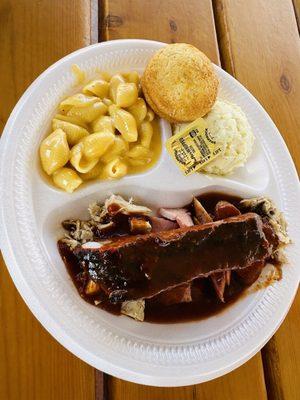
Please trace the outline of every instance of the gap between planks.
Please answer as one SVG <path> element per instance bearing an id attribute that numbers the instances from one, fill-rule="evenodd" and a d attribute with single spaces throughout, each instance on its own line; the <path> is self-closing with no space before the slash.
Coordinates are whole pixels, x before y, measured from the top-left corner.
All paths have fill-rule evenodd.
<path id="1" fill-rule="evenodd" d="M 299 34 L 300 32 L 300 0 L 291 0 L 293 1 L 293 5 L 295 14 L 295 17 L 297 21 L 298 29 Z"/>

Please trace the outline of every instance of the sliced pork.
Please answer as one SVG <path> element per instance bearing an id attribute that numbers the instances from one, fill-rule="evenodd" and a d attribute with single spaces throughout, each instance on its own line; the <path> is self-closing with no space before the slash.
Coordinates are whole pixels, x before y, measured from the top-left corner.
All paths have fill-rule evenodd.
<path id="1" fill-rule="evenodd" d="M 231 282 L 231 271 L 229 270 L 227 270 L 225 274 L 226 285 L 229 286 Z"/>
<path id="2" fill-rule="evenodd" d="M 155 301 L 160 304 L 168 306 L 169 305 L 177 304 L 182 303 L 188 303 L 192 301 L 191 284 L 192 283 L 185 283 L 183 284 L 175 287 L 168 290 L 164 291 L 155 297 Z"/>
<path id="3" fill-rule="evenodd" d="M 178 226 L 177 222 L 171 221 L 167 219 L 159 217 L 151 216 L 149 218 L 152 228 L 152 232 L 156 232 L 167 231 L 173 229 L 179 228 L 179 224 Z"/>
<path id="4" fill-rule="evenodd" d="M 223 302 L 225 301 L 224 298 L 225 287 L 227 283 L 226 275 L 228 271 L 223 271 L 221 272 L 217 272 L 212 274 L 211 276 L 211 280 L 213 284 L 214 288 L 219 299 Z"/>
<path id="5" fill-rule="evenodd" d="M 210 277 L 218 298 L 223 302 L 225 301 L 224 298 L 225 287 L 230 284 L 230 280 L 231 270 L 213 273 L 212 273 Z M 194 197 L 193 204 L 195 215 L 194 219 L 195 223 L 199 225 L 210 222 L 213 220 L 209 214 L 198 199 Z M 229 212 L 226 213 L 230 214 L 227 217 L 235 216 L 241 214 L 231 203 L 219 201 L 215 208 L 215 215 L 218 220 L 225 218 L 227 218 L 222 216 L 225 214 L 222 210 L 227 209 Z M 230 212 L 233 208 L 232 216 Z M 235 209 L 239 212 L 235 213 L 234 209 Z"/>
<path id="6" fill-rule="evenodd" d="M 245 284 L 249 286 L 257 280 L 265 264 L 264 262 L 255 262 L 250 266 L 242 270 L 240 270 L 236 271 L 237 274 L 240 280 Z"/>
<path id="7" fill-rule="evenodd" d="M 215 211 L 215 219 L 218 220 L 227 218 L 239 215 L 241 214 L 237 207 L 227 201 L 220 201 L 216 204 Z"/>
<path id="8" fill-rule="evenodd" d="M 195 216 L 194 219 L 196 222 L 196 224 L 202 224 L 207 223 L 213 221 L 212 217 L 209 214 L 202 205 L 200 201 L 195 197 L 193 199 L 193 204 Z"/>
<path id="9" fill-rule="evenodd" d="M 190 214 L 185 208 L 160 208 L 159 210 L 159 214 L 163 217 L 172 221 L 176 221 L 179 226 L 179 227 L 183 228 L 184 227 L 189 227 L 194 225 L 194 223 Z"/>

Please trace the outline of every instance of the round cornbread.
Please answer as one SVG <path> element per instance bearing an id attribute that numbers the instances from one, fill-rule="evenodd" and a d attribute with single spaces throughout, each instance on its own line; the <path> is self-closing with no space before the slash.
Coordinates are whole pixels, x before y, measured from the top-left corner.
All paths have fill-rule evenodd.
<path id="1" fill-rule="evenodd" d="M 141 79 L 142 87 L 146 100 L 155 113 L 171 122 L 181 122 L 192 121 L 203 116 L 209 112 L 216 100 L 219 82 L 214 70 L 211 62 L 206 55 L 192 45 L 181 43 L 168 45 L 157 52 L 150 60 Z"/>

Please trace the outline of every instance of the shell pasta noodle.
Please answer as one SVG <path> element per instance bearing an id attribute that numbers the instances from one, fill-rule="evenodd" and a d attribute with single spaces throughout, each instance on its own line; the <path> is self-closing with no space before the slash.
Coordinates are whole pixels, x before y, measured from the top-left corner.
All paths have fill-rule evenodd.
<path id="1" fill-rule="evenodd" d="M 153 128 L 151 122 L 147 121 L 144 122 L 143 121 L 140 127 L 139 132 L 141 143 L 141 145 L 148 149 L 149 148 L 150 148 L 151 141 L 153 134 Z"/>
<path id="2" fill-rule="evenodd" d="M 50 175 L 60 168 L 64 166 L 68 161 L 70 152 L 67 140 L 66 133 L 61 129 L 57 129 L 42 141 L 40 148 L 40 155 L 41 161 L 43 168 L 48 175 Z"/>
<path id="3" fill-rule="evenodd" d="M 62 129 L 66 134 L 69 145 L 74 145 L 78 143 L 81 139 L 89 134 L 88 130 L 84 128 L 83 127 L 70 122 L 54 118 L 52 122 L 52 126 L 53 130 L 60 129 Z"/>
<path id="4" fill-rule="evenodd" d="M 132 114 L 136 121 L 137 126 L 139 126 L 145 119 L 147 115 L 147 107 L 145 102 L 144 99 L 140 98 L 138 98 L 136 102 L 131 106 L 128 109 L 128 111 Z"/>
<path id="5" fill-rule="evenodd" d="M 72 193 L 82 182 L 82 180 L 74 170 L 70 168 L 64 168 L 64 167 L 54 172 L 53 176 L 53 180 L 56 186 L 57 186 L 70 193 Z"/>
<path id="6" fill-rule="evenodd" d="M 107 164 L 106 165 L 103 170 L 104 176 L 104 177 L 111 178 L 120 178 L 125 175 L 126 175 L 128 168 L 126 164 L 119 159 L 121 158 L 117 158 L 115 159 L 114 159 Z"/>
<path id="7" fill-rule="evenodd" d="M 109 106 L 109 111 L 112 117 L 113 122 L 116 128 L 121 134 L 126 141 L 131 142 L 136 142 L 138 137 L 137 127 L 136 122 L 134 118 L 129 112 L 114 105 Z"/>
<path id="8" fill-rule="evenodd" d="M 77 92 L 63 99 L 57 106 L 56 114 L 52 120 L 51 125 L 52 130 L 41 142 L 39 151 L 42 170 L 51 178 L 53 184 L 58 188 L 71 193 L 86 181 L 106 179 L 119 179 L 129 174 L 140 173 L 152 167 L 159 158 L 161 151 L 161 140 L 157 118 L 155 114 L 146 102 L 141 89 L 140 78 L 136 70 L 112 75 L 103 71 L 98 71 L 91 81 L 87 81 L 85 72 L 75 65 L 71 69 L 75 75 Z"/>

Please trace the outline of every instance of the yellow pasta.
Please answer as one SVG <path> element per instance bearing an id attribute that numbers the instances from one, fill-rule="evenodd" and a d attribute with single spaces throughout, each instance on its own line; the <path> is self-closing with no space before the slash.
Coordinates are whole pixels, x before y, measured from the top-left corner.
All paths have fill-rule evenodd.
<path id="1" fill-rule="evenodd" d="M 129 158 L 128 161 L 130 166 L 133 167 L 141 167 L 148 163 L 150 163 L 151 160 L 146 161 L 143 159 L 138 159 L 140 158 L 135 159 Z"/>
<path id="2" fill-rule="evenodd" d="M 133 158 L 147 158 L 151 157 L 151 151 L 143 146 L 141 145 L 136 145 L 132 147 L 127 154 L 128 157 Z"/>
<path id="3" fill-rule="evenodd" d="M 70 110 L 73 107 L 86 107 L 91 105 L 99 101 L 99 98 L 98 98 L 94 96 L 88 96 L 84 94 L 80 93 L 78 93 L 74 95 L 67 98 L 60 103 L 59 108 L 62 112 L 66 112 Z"/>
<path id="4" fill-rule="evenodd" d="M 99 178 L 101 173 L 103 169 L 103 164 L 100 162 L 98 162 L 91 170 L 86 173 L 81 173 L 79 174 L 82 180 L 87 181 L 85 180 L 90 180 L 94 179 Z"/>
<path id="5" fill-rule="evenodd" d="M 97 70 L 97 71 L 99 78 L 100 79 L 101 79 L 108 82 L 111 80 L 111 73 L 110 75 L 107 71 Z"/>
<path id="6" fill-rule="evenodd" d="M 86 173 L 93 169 L 98 162 L 99 160 L 98 158 L 89 160 L 84 157 L 83 150 L 83 144 L 84 143 L 80 142 L 74 146 L 71 150 L 70 155 L 70 161 L 72 165 L 77 171 L 82 173 Z"/>
<path id="7" fill-rule="evenodd" d="M 52 124 L 52 129 L 55 130 L 60 128 L 61 129 L 66 133 L 68 144 L 72 146 L 77 143 L 84 137 L 88 135 L 89 135 L 89 133 L 86 129 L 82 127 L 66 121 L 64 121 L 57 119 L 53 119 Z"/>
<path id="8" fill-rule="evenodd" d="M 117 74 L 113 76 L 110 81 L 109 96 L 113 103 L 116 103 L 116 92 L 118 87 L 120 83 L 124 83 L 126 82 L 124 78 L 119 74 Z"/>
<path id="9" fill-rule="evenodd" d="M 138 73 L 135 71 L 131 71 L 133 72 L 122 73 L 123 77 L 125 78 L 127 82 L 135 83 L 137 87 L 138 87 L 140 80 Z"/>
<path id="10" fill-rule="evenodd" d="M 139 128 L 139 136 L 141 145 L 146 148 L 149 148 L 150 146 L 153 134 L 153 128 L 150 122 L 146 121 L 143 121 Z"/>
<path id="11" fill-rule="evenodd" d="M 146 164 L 151 162 L 152 155 L 153 155 L 152 151 L 148 149 L 141 145 L 134 145 L 136 146 L 132 147 L 126 155 L 126 157 L 129 163 L 133 166 L 138 166 Z"/>
<path id="12" fill-rule="evenodd" d="M 88 129 L 88 128 L 87 124 L 80 119 L 80 118 L 73 116 L 74 117 L 70 116 L 61 114 L 56 114 L 54 118 L 57 119 L 64 121 L 69 122 L 76 125 L 80 126 L 86 129 Z"/>
<path id="13" fill-rule="evenodd" d="M 40 157 L 43 169 L 49 175 L 50 175 L 57 170 L 62 167 L 68 162 L 70 153 L 68 144 L 66 134 L 63 130 L 57 129 L 42 141 L 40 148 Z"/>
<path id="14" fill-rule="evenodd" d="M 108 163 L 104 168 L 103 170 L 103 174 L 102 176 L 106 178 L 117 179 L 122 177 L 126 175 L 128 170 L 128 169 L 127 165 L 118 158 L 116 158 Z"/>
<path id="15" fill-rule="evenodd" d="M 103 98 L 103 100 L 102 100 L 105 105 L 108 106 L 112 105 L 114 103 L 108 98 Z"/>
<path id="16" fill-rule="evenodd" d="M 81 119 L 86 123 L 90 123 L 95 119 L 102 115 L 106 114 L 107 110 L 107 106 L 102 102 L 98 101 L 86 107 L 72 107 L 67 113 L 68 116 L 73 116 L 77 117 Z"/>
<path id="17" fill-rule="evenodd" d="M 102 116 L 101 116 L 92 122 L 91 127 L 92 125 L 92 131 L 95 132 L 100 132 L 105 131 L 113 133 L 115 132 L 115 128 L 113 124 L 112 119 L 110 116 L 104 115 Z"/>
<path id="18" fill-rule="evenodd" d="M 125 140 L 129 142 L 133 142 L 137 141 L 138 134 L 136 122 L 134 118 L 129 112 L 114 105 L 113 105 L 109 107 L 109 112 L 112 117 L 114 125 L 119 132 L 120 132 Z"/>
<path id="19" fill-rule="evenodd" d="M 145 119 L 145 120 L 150 122 L 153 121 L 154 117 L 155 116 L 153 111 L 151 110 L 153 109 L 148 108 L 147 113 Z"/>
<path id="20" fill-rule="evenodd" d="M 86 77 L 85 73 L 77 64 L 73 64 L 71 67 L 72 72 L 74 75 L 76 80 L 76 84 L 78 84 L 78 85 L 83 83 Z"/>
<path id="21" fill-rule="evenodd" d="M 140 125 L 145 118 L 147 114 L 147 107 L 145 102 L 144 99 L 140 98 L 138 98 L 136 102 L 127 109 L 127 111 L 131 113 L 134 117 L 138 126 Z"/>
<path id="22" fill-rule="evenodd" d="M 64 167 L 59 169 L 53 173 L 53 181 L 56 186 L 64 190 L 69 193 L 71 193 L 81 185 L 83 181 L 82 180 L 79 176 L 73 169 Z"/>
<path id="23" fill-rule="evenodd" d="M 138 91 L 137 86 L 133 83 L 120 83 L 117 88 L 116 91 L 116 102 L 117 106 L 126 108 L 131 106 L 137 101 L 138 95 Z"/>
<path id="24" fill-rule="evenodd" d="M 129 149 L 129 144 L 120 136 L 116 136 L 114 142 L 107 152 L 101 157 L 101 161 L 105 163 L 107 163 L 118 156 L 124 156 L 125 154 Z"/>
<path id="25" fill-rule="evenodd" d="M 150 167 L 156 160 L 161 148 L 160 139 L 156 128 L 153 135 L 153 127 L 157 126 L 154 112 L 149 108 L 144 99 L 141 90 L 140 77 L 136 71 L 115 74 L 111 76 L 108 72 L 97 71 L 97 76 L 87 83 L 85 73 L 77 65 L 73 65 L 72 70 L 76 77 L 77 83 L 83 85 L 81 91 L 66 98 L 58 105 L 58 112 L 52 120 L 52 133 L 41 142 L 40 149 L 40 159 L 43 170 L 50 175 L 54 185 L 70 193 L 77 189 L 84 181 L 92 179 L 115 179 L 120 178 L 129 173 L 136 173 Z"/>
<path id="26" fill-rule="evenodd" d="M 106 81 L 101 79 L 97 80 L 94 80 L 88 83 L 83 89 L 83 93 L 90 95 L 95 95 L 101 98 L 102 99 L 106 97 L 107 97 L 109 89 L 110 84 Z"/>
<path id="27" fill-rule="evenodd" d="M 82 140 L 83 146 L 83 154 L 88 160 L 97 159 L 103 155 L 115 141 L 115 135 L 110 132 L 101 132 L 97 133 L 94 133 L 86 137 Z"/>

